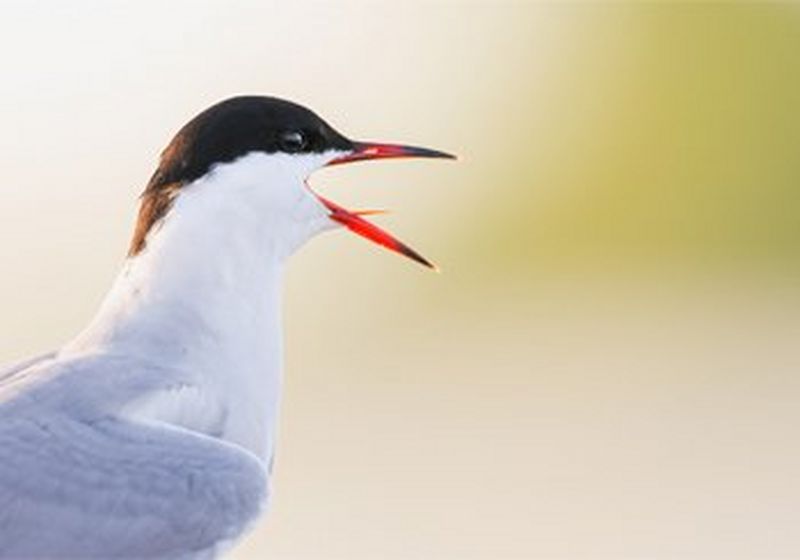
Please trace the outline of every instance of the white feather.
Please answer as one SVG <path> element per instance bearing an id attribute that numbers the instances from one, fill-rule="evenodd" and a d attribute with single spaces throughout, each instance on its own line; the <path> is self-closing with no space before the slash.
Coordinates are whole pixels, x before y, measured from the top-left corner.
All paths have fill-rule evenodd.
<path id="1" fill-rule="evenodd" d="M 89 328 L 58 352 L 14 367 L 0 374 L 0 557 L 65 557 L 209 558 L 244 532 L 265 506 L 282 378 L 281 281 L 284 259 L 315 234 L 333 225 L 323 204 L 305 187 L 305 177 L 337 154 L 298 156 L 252 153 L 232 163 L 216 166 L 206 176 L 183 188 L 162 223 L 148 236 L 145 250 L 128 261 Z"/>

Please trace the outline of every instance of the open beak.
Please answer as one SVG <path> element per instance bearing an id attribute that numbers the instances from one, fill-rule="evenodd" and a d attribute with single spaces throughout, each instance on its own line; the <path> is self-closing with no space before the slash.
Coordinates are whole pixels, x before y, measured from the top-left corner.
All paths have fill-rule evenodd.
<path id="1" fill-rule="evenodd" d="M 403 243 L 390 234 L 363 218 L 363 216 L 375 212 L 350 211 L 324 198 L 319 197 L 320 201 L 329 209 L 331 219 L 340 223 L 355 233 L 388 249 L 403 255 L 423 265 L 436 270 L 436 266 L 407 245 Z M 353 151 L 330 161 L 327 165 L 330 166 L 366 160 L 398 158 L 436 158 L 455 159 L 455 156 L 442 152 L 425 148 L 410 146 L 369 142 L 353 142 Z"/>

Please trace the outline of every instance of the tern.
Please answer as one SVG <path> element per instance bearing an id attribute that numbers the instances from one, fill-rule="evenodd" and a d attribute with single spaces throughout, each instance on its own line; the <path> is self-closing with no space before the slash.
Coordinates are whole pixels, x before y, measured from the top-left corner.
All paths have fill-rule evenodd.
<path id="1" fill-rule="evenodd" d="M 186 560 L 216 558 L 242 537 L 268 505 L 282 375 L 281 283 L 286 259 L 315 234 L 340 226 L 427 266 L 434 266 L 415 251 L 362 217 L 367 213 L 348 210 L 314 193 L 307 184 L 308 175 L 322 167 L 366 160 L 408 157 L 453 158 L 444 152 L 410 146 L 349 140 L 307 108 L 273 97 L 245 96 L 224 100 L 194 117 L 168 144 L 142 196 L 131 243 L 121 271 L 92 321 L 80 334 L 58 350 L 0 370 L 0 558 L 121 558 Z"/>

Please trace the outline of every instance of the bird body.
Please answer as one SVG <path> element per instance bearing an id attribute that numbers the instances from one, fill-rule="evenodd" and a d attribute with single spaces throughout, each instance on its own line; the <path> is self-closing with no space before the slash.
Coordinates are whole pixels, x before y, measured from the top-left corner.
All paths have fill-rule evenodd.
<path id="1" fill-rule="evenodd" d="M 161 557 L 171 557 L 191 544 L 200 559 L 240 533 L 265 505 L 282 371 L 280 300 L 283 261 L 295 246 L 327 224 L 327 211 L 310 195 L 297 199 L 297 214 L 319 215 L 319 220 L 296 220 L 289 214 L 269 212 L 280 205 L 273 197 L 303 191 L 288 188 L 302 177 L 291 156 L 253 154 L 234 164 L 225 164 L 188 187 L 175 204 L 172 217 L 149 239 L 149 250 L 128 261 L 90 327 L 57 353 L 3 375 L 0 393 L 0 448 L 2 452 L 0 498 L 0 557 L 42 557 L 56 550 L 65 557 L 107 557 L 129 549 L 146 558 L 142 543 L 153 543 Z M 139 524 L 140 512 L 173 506 L 187 509 L 163 512 L 150 523 Z M 131 485 L 118 501 L 104 499 L 115 485 Z M 163 518 L 185 520 L 186 534 L 158 521 Z M 275 189 L 261 188 L 264 176 L 276 179 Z M 25 489 L 24 479 L 35 480 L 37 488 Z M 58 517 L 67 503 L 76 509 Z M 100 511 L 85 511 L 84 504 Z M 201 516 L 204 527 L 194 522 Z"/>
<path id="2" fill-rule="evenodd" d="M 306 179 L 315 169 L 358 152 L 310 111 L 270 98 L 238 98 L 213 108 L 186 127 L 166 150 L 144 198 L 131 253 L 97 315 L 80 335 L 57 351 L 0 371 L 0 558 L 214 558 L 239 538 L 267 506 L 282 378 L 281 286 L 285 259 L 313 235 L 336 225 L 330 204 L 307 188 Z M 299 144 L 256 137 L 262 129 L 309 129 L 305 119 L 334 139 L 293 150 Z"/>

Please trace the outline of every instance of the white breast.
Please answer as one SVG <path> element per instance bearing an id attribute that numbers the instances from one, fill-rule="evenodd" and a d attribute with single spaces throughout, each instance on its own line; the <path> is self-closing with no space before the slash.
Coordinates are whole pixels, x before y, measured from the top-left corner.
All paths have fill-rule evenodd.
<path id="1" fill-rule="evenodd" d="M 154 380 L 148 392 L 132 395 L 122 413 L 135 418 L 166 422 L 237 443 L 268 460 L 280 397 L 282 369 L 281 284 L 284 259 L 307 239 L 332 225 L 326 209 L 304 185 L 305 177 L 322 156 L 302 156 L 251 154 L 232 163 L 217 166 L 208 175 L 182 189 L 165 219 L 150 233 L 144 251 L 129 261 L 92 325 L 65 350 L 71 354 L 100 351 L 133 356 L 154 356 L 172 372 L 166 379 Z"/>

